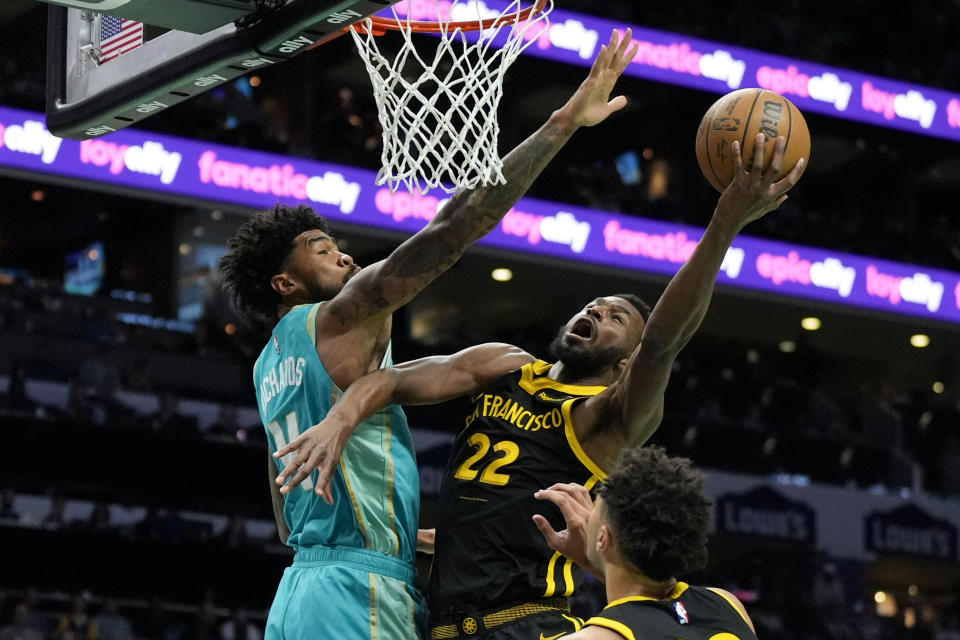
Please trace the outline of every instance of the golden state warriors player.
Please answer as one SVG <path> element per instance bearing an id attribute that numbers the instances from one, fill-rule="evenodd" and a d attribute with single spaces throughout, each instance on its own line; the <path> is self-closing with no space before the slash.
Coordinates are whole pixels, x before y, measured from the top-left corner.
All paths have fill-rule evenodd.
<path id="1" fill-rule="evenodd" d="M 639 447 L 626 451 L 613 473 L 597 487 L 598 500 L 594 506 L 588 491 L 580 485 L 558 485 L 538 493 L 539 497 L 556 503 L 567 521 L 568 536 L 584 541 L 583 549 L 569 554 L 586 557 L 604 576 L 608 604 L 602 612 L 587 620 L 581 631 L 565 637 L 571 640 L 672 640 L 683 638 L 706 640 L 756 640 L 755 629 L 741 601 L 723 589 L 687 585 L 676 577 L 706 566 L 710 500 L 703 493 L 704 475 L 692 468 L 688 459 L 667 456 L 661 447 Z"/>
<path id="2" fill-rule="evenodd" d="M 476 637 L 506 639 L 557 637 L 577 630 L 580 621 L 570 616 L 567 600 L 583 575 L 573 562 L 548 546 L 537 531 L 559 521 L 559 511 L 540 517 L 534 491 L 556 483 L 575 482 L 591 487 L 605 477 L 624 447 L 643 443 L 659 425 L 663 411 L 663 396 L 674 359 L 698 327 L 707 310 L 718 270 L 735 236 L 748 223 L 777 208 L 800 177 L 802 161 L 782 181 L 773 181 L 781 166 L 785 140 L 779 138 L 769 170 L 764 173 L 762 140 L 750 171 L 744 169 L 738 146 L 734 146 L 736 177 L 719 199 L 714 215 L 693 254 L 669 284 L 648 318 L 644 303 L 627 294 L 595 298 L 563 327 L 553 346 L 554 364 L 543 362 L 517 348 L 502 344 L 478 345 L 451 356 L 424 358 L 359 379 L 321 426 L 306 433 L 281 452 L 300 451 L 297 460 L 312 469 L 314 444 L 333 434 L 347 434 L 360 419 L 389 402 L 424 405 L 469 393 L 476 404 L 461 426 L 441 488 L 433 565 L 428 586 L 432 638 Z"/>
<path id="3" fill-rule="evenodd" d="M 325 222 L 309 208 L 281 206 L 253 217 L 239 229 L 220 265 L 226 285 L 241 309 L 280 317 L 254 368 L 254 386 L 271 453 L 281 449 L 305 430 L 322 421 L 339 395 L 363 375 L 389 364 L 390 315 L 459 258 L 467 246 L 495 227 L 553 156 L 579 127 L 597 124 L 627 103 L 623 96 L 609 100 L 612 87 L 633 56 L 629 34 L 621 43 L 616 36 L 598 57 L 588 77 L 562 108 L 552 114 L 544 126 L 504 158 L 505 185 L 479 188 L 456 194 L 426 227 L 397 248 L 387 259 L 360 270 L 338 247 Z M 267 620 L 267 640 L 328 637 L 351 639 L 405 640 L 422 636 L 423 608 L 413 580 L 420 493 L 412 443 L 405 417 L 398 406 L 389 406 L 361 423 L 347 444 L 332 441 L 315 462 L 326 464 L 329 482 L 314 487 L 316 474 L 300 473 L 301 489 L 275 494 L 275 511 L 283 539 L 296 550 L 293 565 L 285 571 Z M 294 455 L 279 457 L 278 470 L 295 471 Z"/>

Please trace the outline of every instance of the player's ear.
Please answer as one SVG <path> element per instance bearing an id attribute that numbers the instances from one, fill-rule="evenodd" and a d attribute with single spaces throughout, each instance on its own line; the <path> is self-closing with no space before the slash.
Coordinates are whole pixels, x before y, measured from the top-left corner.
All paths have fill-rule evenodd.
<path id="1" fill-rule="evenodd" d="M 282 296 L 286 296 L 296 289 L 298 285 L 286 272 L 271 276 L 271 287 Z"/>
<path id="2" fill-rule="evenodd" d="M 613 533 L 610 527 L 605 523 L 600 525 L 597 532 L 596 545 L 596 550 L 599 552 L 607 551 L 613 548 Z"/>

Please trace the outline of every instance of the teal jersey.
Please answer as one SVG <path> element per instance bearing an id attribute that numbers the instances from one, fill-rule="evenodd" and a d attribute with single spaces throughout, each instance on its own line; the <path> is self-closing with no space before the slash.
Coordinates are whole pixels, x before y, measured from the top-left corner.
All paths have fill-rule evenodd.
<path id="1" fill-rule="evenodd" d="M 419 509 L 419 481 L 412 438 L 404 413 L 399 405 L 390 405 L 359 425 L 346 446 L 332 480 L 333 506 L 314 493 L 317 471 L 284 497 L 284 515 L 290 534 L 287 543 L 298 550 L 326 546 L 366 549 L 395 557 L 404 562 L 414 563 Z M 260 415 L 266 429 L 270 453 L 276 452 L 307 429 L 323 420 L 342 393 L 331 380 L 316 350 L 315 337 L 315 318 L 321 303 L 296 306 L 278 322 L 254 366 L 254 382 Z M 295 452 L 277 461 L 280 470 L 293 461 Z M 390 366 L 389 350 L 383 366 Z"/>

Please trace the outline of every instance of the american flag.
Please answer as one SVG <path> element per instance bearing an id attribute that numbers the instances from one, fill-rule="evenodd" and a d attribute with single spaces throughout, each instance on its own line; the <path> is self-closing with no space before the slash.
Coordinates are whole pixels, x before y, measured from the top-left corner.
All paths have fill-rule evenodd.
<path id="1" fill-rule="evenodd" d="M 135 21 L 101 14 L 100 27 L 100 52 L 99 62 L 104 63 L 122 54 L 141 46 L 143 42 L 143 23 Z"/>

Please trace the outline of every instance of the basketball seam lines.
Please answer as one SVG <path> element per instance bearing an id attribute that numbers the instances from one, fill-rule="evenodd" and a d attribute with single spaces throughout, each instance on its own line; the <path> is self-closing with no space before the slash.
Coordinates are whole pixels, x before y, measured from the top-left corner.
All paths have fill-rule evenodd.
<path id="1" fill-rule="evenodd" d="M 788 131 L 787 135 L 784 149 L 786 150 L 789 146 L 790 139 L 792 132 L 793 110 L 792 105 L 785 97 L 784 99 L 785 105 L 789 114 Z"/>
<path id="2" fill-rule="evenodd" d="M 744 148 L 746 135 L 751 121 L 753 112 L 755 108 L 756 103 L 764 92 L 765 91 L 761 91 L 756 95 L 753 103 L 750 108 L 750 110 L 747 115 L 744 125 L 744 134 L 743 134 L 740 147 L 741 147 L 741 155 Z M 754 154 L 756 154 L 756 149 L 754 149 Z M 746 160 L 744 160 L 744 164 L 746 164 Z"/>
<path id="3" fill-rule="evenodd" d="M 713 174 L 717 184 L 722 187 L 722 181 L 719 177 L 713 165 L 710 142 L 710 135 L 713 129 L 713 120 L 714 116 L 712 113 L 708 118 L 705 148 L 709 168 Z M 711 107 L 711 112 L 714 110 Z"/>

